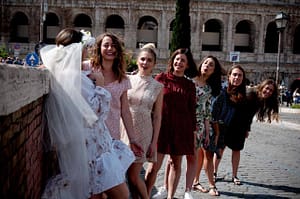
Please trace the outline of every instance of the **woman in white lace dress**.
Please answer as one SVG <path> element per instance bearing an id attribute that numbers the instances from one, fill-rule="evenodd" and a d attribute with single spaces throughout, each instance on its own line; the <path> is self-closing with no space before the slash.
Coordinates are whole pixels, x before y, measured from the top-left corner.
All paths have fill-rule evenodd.
<path id="1" fill-rule="evenodd" d="M 99 198 L 104 191 L 109 198 L 122 198 L 126 199 L 130 196 L 125 181 L 125 173 L 129 166 L 134 160 L 134 155 L 128 146 L 119 141 L 112 140 L 104 121 L 109 110 L 111 97 L 110 93 L 103 88 L 104 80 L 101 71 L 95 71 L 82 66 L 82 68 L 89 69 L 81 71 L 81 60 L 83 45 L 81 42 L 83 33 L 68 28 L 61 31 L 56 38 L 56 46 L 47 46 L 41 50 L 41 55 L 45 66 L 49 69 L 51 76 L 51 86 L 49 97 L 46 102 L 46 113 L 51 139 L 55 147 L 58 154 L 61 174 L 49 180 L 42 198 L 57 199 L 72 199 Z"/>
<path id="2" fill-rule="evenodd" d="M 130 111 L 132 115 L 134 130 L 136 134 L 135 139 L 143 147 L 143 152 L 142 156 L 136 156 L 136 161 L 128 168 L 128 180 L 132 198 L 135 199 L 149 199 L 152 187 L 146 185 L 150 184 L 141 179 L 140 175 L 143 165 L 146 161 L 152 162 L 156 162 L 156 153 L 157 143 L 161 122 L 163 95 L 162 91 L 163 85 L 152 77 L 152 72 L 156 63 L 156 54 L 152 45 L 148 44 L 143 47 L 139 52 L 137 58 L 138 72 L 133 75 L 128 75 L 132 88 L 128 90 L 128 98 Z M 127 135 L 124 127 L 123 129 L 122 136 Z"/>

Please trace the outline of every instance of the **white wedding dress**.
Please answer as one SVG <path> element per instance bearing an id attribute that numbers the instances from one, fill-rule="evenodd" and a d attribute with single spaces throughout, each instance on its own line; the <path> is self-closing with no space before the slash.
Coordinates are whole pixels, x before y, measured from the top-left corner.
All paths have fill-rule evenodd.
<path id="1" fill-rule="evenodd" d="M 124 143 L 113 141 L 104 123 L 104 120 L 109 109 L 110 94 L 103 88 L 94 86 L 91 80 L 87 77 L 85 72 L 81 73 L 81 67 L 82 43 L 75 43 L 64 47 L 62 46 L 49 45 L 41 49 L 41 56 L 44 64 L 50 72 L 50 91 L 46 100 L 45 107 L 45 111 L 51 142 L 57 153 L 60 171 L 60 174 L 49 179 L 42 196 L 43 199 L 85 199 L 89 197 L 91 193 L 100 193 L 125 181 L 125 173 L 130 164 L 134 161 L 134 154 Z"/>

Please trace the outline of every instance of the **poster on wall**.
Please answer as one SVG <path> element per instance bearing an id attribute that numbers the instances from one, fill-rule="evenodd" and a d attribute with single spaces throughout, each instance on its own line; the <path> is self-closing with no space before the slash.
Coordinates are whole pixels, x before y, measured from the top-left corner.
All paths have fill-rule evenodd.
<path id="1" fill-rule="evenodd" d="M 235 62 L 233 63 L 238 62 L 240 61 L 240 52 L 236 51 L 232 51 L 231 53 L 230 51 L 230 62 Z"/>

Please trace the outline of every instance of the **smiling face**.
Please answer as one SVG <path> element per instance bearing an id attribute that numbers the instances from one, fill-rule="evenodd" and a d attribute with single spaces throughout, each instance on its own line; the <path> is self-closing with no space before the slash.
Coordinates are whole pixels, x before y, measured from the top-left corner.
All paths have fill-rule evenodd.
<path id="1" fill-rule="evenodd" d="M 155 65 L 155 60 L 154 55 L 149 52 L 145 51 L 141 51 L 139 55 L 137 60 L 138 70 L 139 68 L 139 73 L 142 75 L 148 76 L 151 75 L 153 69 Z"/>
<path id="2" fill-rule="evenodd" d="M 177 54 L 174 59 L 173 64 L 173 70 L 174 68 L 173 74 L 177 76 L 184 76 L 184 72 L 188 67 L 188 60 L 186 55 L 184 54 Z"/>
<path id="3" fill-rule="evenodd" d="M 113 61 L 115 59 L 117 51 L 116 48 L 116 44 L 112 42 L 114 41 L 108 36 L 105 36 L 102 41 L 101 46 L 101 53 L 103 60 L 110 61 L 108 60 Z"/>
<path id="4" fill-rule="evenodd" d="M 275 88 L 274 88 L 273 84 L 266 84 L 262 89 L 260 94 L 260 98 L 261 97 L 264 99 L 266 99 L 272 96 L 273 93 Z"/>
<path id="5" fill-rule="evenodd" d="M 230 84 L 234 86 L 238 86 L 242 84 L 243 78 L 244 78 L 243 71 L 242 72 L 239 68 L 235 68 L 231 71 L 231 75 L 230 73 L 228 80 Z"/>

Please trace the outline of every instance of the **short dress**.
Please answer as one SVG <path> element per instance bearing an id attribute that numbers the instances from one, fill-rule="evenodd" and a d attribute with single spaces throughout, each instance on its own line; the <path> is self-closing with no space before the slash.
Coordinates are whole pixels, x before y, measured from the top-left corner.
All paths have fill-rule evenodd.
<path id="1" fill-rule="evenodd" d="M 247 131 L 249 131 L 251 123 L 249 108 L 245 100 L 239 103 L 235 103 L 230 100 L 225 88 L 218 97 L 215 102 L 213 108 L 213 116 L 216 120 L 220 122 L 224 118 L 229 121 L 221 122 L 221 123 L 219 128 L 220 132 L 218 143 L 218 149 L 224 149 L 226 145 L 233 150 L 243 150 Z M 221 110 L 226 110 L 226 117 L 223 116 L 222 116 L 224 111 Z"/>
<path id="2" fill-rule="evenodd" d="M 92 128 L 85 125 L 85 142 L 87 150 L 88 162 L 85 163 L 88 164 L 89 178 L 89 195 L 94 194 L 98 194 L 125 182 L 125 175 L 127 170 L 135 159 L 135 156 L 128 146 L 119 140 L 113 140 L 104 121 L 106 118 L 109 111 L 111 96 L 109 92 L 103 88 L 94 85 L 92 81 L 87 76 L 89 72 L 82 71 L 81 78 L 81 87 L 82 95 L 90 105 L 98 117 L 98 119 Z M 62 173 L 55 176 L 49 180 L 43 193 L 42 199 L 75 198 L 71 193 L 70 180 L 66 174 Z M 78 181 L 79 185 L 82 182 Z"/>
<path id="3" fill-rule="evenodd" d="M 250 128 L 249 119 L 249 112 L 247 112 L 247 110 L 246 103 L 242 102 L 243 103 L 235 104 L 235 111 L 232 118 L 231 122 L 225 134 L 225 145 L 231 149 L 237 151 L 242 150 L 244 147 L 246 137 L 246 133 L 248 132 Z"/>
<path id="4" fill-rule="evenodd" d="M 119 140 L 113 140 L 107 127 L 104 122 L 110 109 L 111 94 L 105 89 L 97 86 L 95 87 L 92 81 L 82 72 L 82 94 L 95 112 L 99 119 L 93 128 L 86 127 L 86 145 L 88 150 L 90 173 L 90 183 L 91 193 L 97 194 L 109 189 L 124 182 L 125 182 L 125 175 L 127 170 L 136 157 L 128 146 Z"/>
<path id="5" fill-rule="evenodd" d="M 196 85 L 196 119 L 197 123 L 195 124 L 197 125 L 196 132 L 196 146 L 197 148 L 202 147 L 206 136 L 205 125 L 205 120 L 211 120 L 211 110 L 210 106 L 211 106 L 210 102 L 211 94 L 211 87 L 207 84 L 203 86 L 197 85 L 194 80 L 194 82 Z"/>
<path id="6" fill-rule="evenodd" d="M 194 132 L 196 128 L 196 116 L 195 112 L 196 102 L 196 93 L 195 84 L 190 80 L 185 77 L 181 77 L 175 76 L 171 73 L 160 73 L 154 78 L 160 82 L 164 85 L 163 92 L 164 97 L 163 101 L 162 120 L 161 124 L 161 128 L 158 140 L 158 152 L 163 154 L 178 155 L 193 155 L 195 147 L 194 144 Z"/>
<path id="7" fill-rule="evenodd" d="M 128 90 L 128 96 L 130 112 L 131 112 L 133 120 L 133 125 L 135 132 L 135 136 L 136 142 L 142 146 L 144 152 L 141 157 L 137 156 L 135 162 L 142 163 L 147 161 L 152 162 L 156 162 L 156 153 L 150 158 L 146 156 L 147 151 L 151 143 L 153 135 L 152 112 L 155 101 L 156 102 L 157 98 L 163 87 L 163 85 L 157 81 L 151 76 L 142 76 L 138 74 L 134 75 L 130 75 L 128 76 L 132 86 L 132 88 Z M 122 135 L 126 134 L 126 131 L 124 127 L 122 127 Z"/>
<path id="8" fill-rule="evenodd" d="M 104 86 L 105 89 L 109 91 L 112 97 L 111 101 L 110 110 L 107 117 L 106 121 L 105 121 L 108 128 L 113 139 L 115 139 L 120 140 L 121 138 L 120 128 L 121 114 L 121 101 L 120 99 L 122 94 L 126 91 L 132 87 L 128 78 L 125 78 L 120 82 L 117 80 L 108 84 Z"/>

